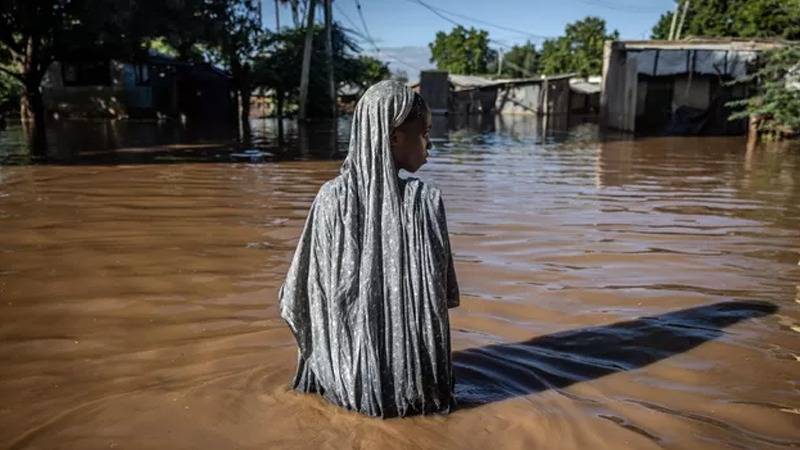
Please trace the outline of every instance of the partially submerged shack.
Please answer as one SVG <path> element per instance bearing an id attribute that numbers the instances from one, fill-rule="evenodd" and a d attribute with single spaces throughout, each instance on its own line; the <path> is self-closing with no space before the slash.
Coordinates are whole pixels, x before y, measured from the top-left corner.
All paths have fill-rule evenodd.
<path id="1" fill-rule="evenodd" d="M 449 74 L 442 71 L 422 71 L 419 84 L 412 85 L 425 98 L 434 114 L 476 114 L 485 113 L 549 115 L 596 112 L 599 101 L 599 79 L 591 78 L 587 79 L 579 78 L 572 74 L 511 79 L 491 79 L 478 76 Z"/>
<path id="2" fill-rule="evenodd" d="M 746 98 L 751 87 L 746 83 L 730 83 L 735 80 L 741 80 L 751 72 L 760 52 L 782 46 L 782 42 L 771 40 L 724 39 L 695 39 L 679 41 L 610 41 L 605 44 L 601 101 L 601 123 L 606 127 L 639 134 L 708 135 L 744 134 L 748 128 L 745 120 L 728 121 L 732 109 L 727 104 L 731 101 Z"/>
<path id="3" fill-rule="evenodd" d="M 43 81 L 43 98 L 46 110 L 64 117 L 123 118 L 183 118 L 200 121 L 221 121 L 235 118 L 235 104 L 232 94 L 232 79 L 227 73 L 209 64 L 181 62 L 162 55 L 152 54 L 136 61 L 88 57 L 57 61 L 51 64 Z"/>

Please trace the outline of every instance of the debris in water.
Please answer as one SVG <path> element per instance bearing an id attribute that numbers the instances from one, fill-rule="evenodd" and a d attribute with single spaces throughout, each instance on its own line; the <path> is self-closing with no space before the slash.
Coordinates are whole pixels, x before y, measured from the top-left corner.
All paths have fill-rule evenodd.
<path id="1" fill-rule="evenodd" d="M 234 153 L 230 155 L 232 159 L 239 161 L 247 161 L 252 163 L 263 162 L 267 159 L 270 159 L 274 157 L 274 153 L 263 151 L 256 149 L 248 149 L 240 152 Z"/>

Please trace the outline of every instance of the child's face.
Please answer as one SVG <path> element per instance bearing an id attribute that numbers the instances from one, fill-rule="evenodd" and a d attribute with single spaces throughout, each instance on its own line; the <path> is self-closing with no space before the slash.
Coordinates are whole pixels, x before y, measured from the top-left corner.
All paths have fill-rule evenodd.
<path id="1" fill-rule="evenodd" d="M 428 150 L 431 146 L 429 135 L 431 127 L 431 114 L 428 109 L 423 118 L 413 120 L 406 124 L 404 124 L 394 130 L 391 135 L 391 141 L 392 151 L 397 169 L 403 169 L 409 172 L 415 172 L 426 162 L 428 154 Z"/>

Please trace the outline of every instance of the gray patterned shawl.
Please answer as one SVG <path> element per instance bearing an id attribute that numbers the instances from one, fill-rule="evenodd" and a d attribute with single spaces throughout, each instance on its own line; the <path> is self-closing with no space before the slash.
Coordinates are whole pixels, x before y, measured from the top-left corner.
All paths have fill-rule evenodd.
<path id="1" fill-rule="evenodd" d="M 390 132 L 404 121 L 412 106 L 413 92 L 403 84 L 395 81 L 383 81 L 369 88 L 356 106 L 348 155 L 342 166 L 340 175 L 323 185 L 312 205 L 287 276 L 279 294 L 281 314 L 293 332 L 299 348 L 298 367 L 293 387 L 304 392 L 318 392 L 334 404 L 369 415 L 386 417 L 435 412 L 448 412 L 454 406 L 448 309 L 458 305 L 459 300 L 443 205 L 439 190 L 413 178 L 399 179 L 390 150 Z"/>

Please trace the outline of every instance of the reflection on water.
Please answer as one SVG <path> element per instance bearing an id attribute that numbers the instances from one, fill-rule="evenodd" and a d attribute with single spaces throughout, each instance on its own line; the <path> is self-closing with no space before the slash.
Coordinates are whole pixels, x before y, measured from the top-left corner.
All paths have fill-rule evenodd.
<path id="1" fill-rule="evenodd" d="M 257 149 L 271 154 L 274 159 L 335 159 L 346 150 L 349 137 L 349 118 L 345 117 L 337 122 L 317 122 L 306 124 L 284 119 L 282 134 L 275 119 L 252 120 L 252 138 L 246 143 L 241 143 L 235 130 L 224 124 L 207 123 L 188 126 L 173 122 L 162 122 L 63 120 L 48 125 L 48 146 L 46 155 L 39 156 L 32 154 L 24 128 L 17 124 L 0 133 L 0 164 L 52 163 L 57 164 L 113 164 L 203 162 L 237 162 L 235 155 L 245 149 Z"/>
<path id="2" fill-rule="evenodd" d="M 349 139 L 351 116 L 345 116 L 335 122 L 319 121 L 307 123 L 284 119 L 279 127 L 277 119 L 253 119 L 251 123 L 252 135 L 246 144 L 239 140 L 236 130 L 224 124 L 208 123 L 185 125 L 173 122 L 89 120 L 63 120 L 50 122 L 47 129 L 48 147 L 45 155 L 34 155 L 31 150 L 26 130 L 17 123 L 0 132 L 0 165 L 15 165 L 33 163 L 76 164 L 112 164 L 202 162 L 239 162 L 235 155 L 245 149 L 258 149 L 271 155 L 270 160 L 337 159 L 346 155 Z M 451 138 L 488 134 L 497 132 L 509 137 L 522 138 L 536 136 L 542 139 L 557 139 L 577 124 L 594 119 L 579 117 L 535 118 L 527 116 L 502 116 L 488 114 L 481 115 L 434 116 L 431 134 L 434 141 L 445 141 Z M 596 127 L 591 127 L 592 138 L 596 138 Z"/>
<path id="3" fill-rule="evenodd" d="M 336 174 L 347 140 L 348 122 L 300 127 L 287 120 L 282 141 L 273 121 L 254 122 L 254 147 L 275 153 L 275 164 L 245 164 L 231 160 L 236 138 L 208 129 L 192 133 L 151 124 L 80 124 L 51 139 L 50 164 L 0 166 L 0 446 L 4 448 L 559 448 L 563 449 L 678 448 L 794 448 L 800 446 L 800 296 L 800 148 L 792 143 L 747 151 L 741 138 L 658 138 L 634 140 L 599 135 L 593 123 L 567 123 L 561 127 L 524 117 L 472 117 L 435 120 L 433 157 L 417 175 L 442 187 L 462 293 L 462 306 L 451 311 L 457 395 L 462 407 L 450 416 L 379 421 L 344 412 L 315 397 L 288 391 L 296 356 L 292 335 L 279 318 L 276 295 L 313 197 L 321 184 Z M 0 135 L 7 164 L 28 161 L 13 131 Z"/>

